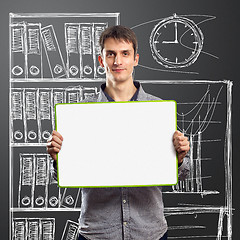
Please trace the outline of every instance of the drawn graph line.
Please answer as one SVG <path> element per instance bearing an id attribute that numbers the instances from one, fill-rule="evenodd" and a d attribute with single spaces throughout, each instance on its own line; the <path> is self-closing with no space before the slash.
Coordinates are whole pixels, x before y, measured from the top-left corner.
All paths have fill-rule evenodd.
<path id="1" fill-rule="evenodd" d="M 210 194 L 219 194 L 219 191 L 215 190 L 204 190 L 203 179 L 211 178 L 211 176 L 204 176 L 202 170 L 203 161 L 205 161 L 202 155 L 202 144 L 205 143 L 218 142 L 223 140 L 219 139 L 211 139 L 207 140 L 202 138 L 209 125 L 215 123 L 221 124 L 221 121 L 212 121 L 216 109 L 217 103 L 221 104 L 218 100 L 220 94 L 222 90 L 223 86 L 220 87 L 215 97 L 211 97 L 211 92 L 210 85 L 207 85 L 207 89 L 199 101 L 195 101 L 195 104 L 189 104 L 190 109 L 185 111 L 186 112 L 179 113 L 180 109 L 177 113 L 178 119 L 178 129 L 184 133 L 185 135 L 189 137 L 190 145 L 190 150 L 188 154 L 190 170 L 189 177 L 182 182 L 180 178 L 177 185 L 172 187 L 172 191 L 176 193 L 199 193 L 202 197 Z M 179 107 L 178 106 L 178 110 L 182 105 L 186 106 L 187 103 L 177 103 Z M 202 113 L 203 115 L 202 120 L 201 117 Z"/>
<path id="2" fill-rule="evenodd" d="M 211 122 L 215 109 L 217 105 L 219 96 L 222 90 L 222 86 L 215 97 L 211 101 L 209 92 L 210 90 L 210 86 L 208 85 L 207 89 L 204 95 L 203 96 L 199 101 L 192 109 L 185 113 L 177 113 L 178 116 L 182 118 L 182 127 L 178 126 L 178 129 L 183 132 L 187 135 L 190 136 L 194 136 L 198 134 L 198 132 L 199 132 L 203 133 Z M 189 123 L 187 127 L 185 127 L 184 123 L 186 123 L 185 117 L 189 116 L 192 112 L 196 111 L 195 115 L 191 118 L 191 122 Z M 205 104 L 207 105 L 207 109 L 204 117 L 202 121 L 201 119 L 200 112 Z M 193 127 L 194 123 L 199 123 L 199 125 L 197 129 L 193 133 Z M 198 120 L 195 121 L 196 117 Z"/>

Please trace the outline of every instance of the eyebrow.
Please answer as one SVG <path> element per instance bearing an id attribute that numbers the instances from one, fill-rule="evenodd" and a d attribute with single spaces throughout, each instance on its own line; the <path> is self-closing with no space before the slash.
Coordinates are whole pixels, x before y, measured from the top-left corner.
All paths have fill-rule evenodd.
<path id="1" fill-rule="evenodd" d="M 116 51 L 112 50 L 106 50 L 106 53 L 116 53 Z M 131 52 L 133 50 L 129 49 L 125 49 L 127 50 L 121 50 L 121 52 Z"/>

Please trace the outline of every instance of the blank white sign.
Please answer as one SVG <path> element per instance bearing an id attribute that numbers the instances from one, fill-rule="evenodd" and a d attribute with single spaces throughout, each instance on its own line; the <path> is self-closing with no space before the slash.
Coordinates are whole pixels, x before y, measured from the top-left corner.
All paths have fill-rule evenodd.
<path id="1" fill-rule="evenodd" d="M 105 187 L 138 186 L 173 185 L 177 183 L 177 159 L 172 140 L 173 135 L 176 129 L 176 101 L 155 101 L 141 102 L 137 102 L 120 102 L 96 103 L 60 104 L 56 105 L 56 129 L 63 137 L 62 149 L 58 155 L 58 179 L 60 187 Z"/>

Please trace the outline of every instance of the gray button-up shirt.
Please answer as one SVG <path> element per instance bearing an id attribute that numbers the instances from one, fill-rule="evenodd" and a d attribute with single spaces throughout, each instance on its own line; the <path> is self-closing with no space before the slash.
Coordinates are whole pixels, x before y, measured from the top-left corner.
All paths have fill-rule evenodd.
<path id="1" fill-rule="evenodd" d="M 167 223 L 163 211 L 164 209 L 162 197 L 162 187 L 155 186 L 153 187 L 133 187 L 111 188 L 82 188 L 81 193 L 82 200 L 80 218 L 79 217 L 80 232 L 85 238 L 93 240 L 101 239 L 116 240 L 127 240 L 131 239 L 138 240 L 159 240 L 167 230 Z M 137 101 L 160 100 L 160 99 L 144 92 L 141 86 L 138 82 L 134 82 L 135 86 L 138 88 Z M 179 174 L 179 179 L 184 179 L 187 175 L 189 171 L 189 166 L 188 162 L 185 158 L 178 170 Z M 108 102 L 109 100 L 101 88 L 97 102 Z M 79 174 L 85 170 L 81 169 Z M 124 178 L 124 171 L 121 176 Z"/>

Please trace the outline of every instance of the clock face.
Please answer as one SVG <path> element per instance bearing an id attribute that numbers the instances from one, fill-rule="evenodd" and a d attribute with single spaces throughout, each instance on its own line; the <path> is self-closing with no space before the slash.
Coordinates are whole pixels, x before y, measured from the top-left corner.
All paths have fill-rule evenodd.
<path id="1" fill-rule="evenodd" d="M 168 68 L 175 68 L 186 67 L 190 65 L 195 62 L 201 51 L 203 44 L 203 35 L 201 31 L 197 25 L 192 21 L 186 18 L 175 15 L 165 19 L 158 23 L 154 28 L 151 34 L 150 39 L 150 45 L 153 57 L 157 62 Z"/>

